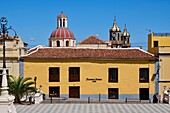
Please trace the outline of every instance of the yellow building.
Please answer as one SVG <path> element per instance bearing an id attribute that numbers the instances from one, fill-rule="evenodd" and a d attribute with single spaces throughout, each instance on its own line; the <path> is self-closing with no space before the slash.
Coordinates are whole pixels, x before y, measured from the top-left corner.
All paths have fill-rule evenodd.
<path id="1" fill-rule="evenodd" d="M 99 98 L 99 93 L 103 99 L 117 99 L 134 98 L 147 99 L 151 98 L 154 93 L 154 82 L 152 79 L 154 72 L 154 56 L 147 52 L 138 48 L 126 48 L 94 49 L 90 48 L 64 47 L 43 47 L 39 46 L 30 50 L 28 55 L 22 57 L 24 60 L 24 77 L 37 77 L 37 87 L 42 85 L 43 92 L 47 95 L 52 95 L 57 97 L 76 98 L 88 98 L 86 97 L 95 98 Z"/>
<path id="2" fill-rule="evenodd" d="M 62 13 L 57 16 L 57 27 L 51 34 L 49 40 L 49 47 L 44 47 L 40 46 L 30 49 L 28 54 L 22 57 L 23 61 L 24 77 L 28 77 L 37 78 L 36 85 L 37 87 L 41 85 L 44 93 L 48 96 L 64 97 L 69 98 L 99 98 L 99 93 L 102 99 L 118 99 L 133 98 L 148 99 L 153 97 L 151 96 L 155 93 L 154 88 L 154 81 L 153 81 L 155 57 L 151 54 L 141 49 L 137 48 L 130 48 L 130 35 L 125 27 L 123 34 L 122 34 L 115 21 L 113 25 L 112 30 L 110 30 L 110 38 L 111 46 L 110 43 L 106 43 L 97 37 L 91 36 L 81 42 L 76 46 L 76 39 L 71 31 L 67 27 L 67 17 Z"/>
<path id="3" fill-rule="evenodd" d="M 166 89 L 168 90 L 170 87 L 170 74 L 169 76 L 170 72 L 169 70 L 170 66 L 170 33 L 152 33 L 148 35 L 148 51 L 151 53 L 156 54 L 154 55 L 158 57 L 157 58 L 155 68 L 155 76 L 156 74 L 155 79 L 156 77 L 155 82 L 157 83 L 156 92 L 160 92 L 158 93 L 162 94 L 163 90 Z"/>

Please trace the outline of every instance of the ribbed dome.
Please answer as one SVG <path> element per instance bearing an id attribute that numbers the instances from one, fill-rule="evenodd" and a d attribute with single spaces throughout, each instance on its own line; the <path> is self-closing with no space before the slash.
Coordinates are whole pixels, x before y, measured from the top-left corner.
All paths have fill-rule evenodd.
<path id="1" fill-rule="evenodd" d="M 60 38 L 67 39 L 69 38 L 70 39 L 75 39 L 74 36 L 74 35 L 69 29 L 64 27 L 60 27 L 60 28 L 55 29 L 52 33 L 50 37 L 51 38 L 58 38 L 62 39 Z"/>

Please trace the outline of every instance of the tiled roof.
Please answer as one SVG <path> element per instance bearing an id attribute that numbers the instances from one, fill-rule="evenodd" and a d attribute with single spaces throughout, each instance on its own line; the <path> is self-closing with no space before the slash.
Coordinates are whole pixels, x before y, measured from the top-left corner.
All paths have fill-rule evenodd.
<path id="1" fill-rule="evenodd" d="M 154 56 L 151 54 L 143 50 L 137 48 L 131 49 L 132 48 L 126 49 L 98 49 L 80 48 L 60 48 L 54 47 L 56 48 L 48 47 L 40 47 L 35 50 L 36 51 L 31 51 L 28 55 L 24 56 L 22 56 L 22 58 L 27 59 L 27 58 L 34 59 L 103 59 L 107 60 L 112 59 L 118 59 L 141 60 L 154 60 Z"/>
<path id="2" fill-rule="evenodd" d="M 95 36 L 91 36 L 87 38 L 79 43 L 80 44 L 104 44 L 104 41 L 100 39 Z"/>

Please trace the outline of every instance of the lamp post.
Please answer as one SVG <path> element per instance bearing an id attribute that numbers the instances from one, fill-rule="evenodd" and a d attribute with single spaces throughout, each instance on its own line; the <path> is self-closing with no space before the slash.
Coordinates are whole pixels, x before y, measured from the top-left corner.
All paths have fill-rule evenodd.
<path id="1" fill-rule="evenodd" d="M 8 29 L 6 26 L 8 22 L 6 18 L 4 17 L 2 17 L 0 21 L 1 22 L 0 35 L 0 39 L 2 40 L 3 46 L 3 65 L 2 80 L 2 86 L 1 90 L 2 88 L 1 96 L 8 96 L 8 89 L 7 76 L 6 67 L 6 63 L 5 48 L 5 39 L 6 41 L 9 37 L 8 36 L 8 31 L 11 30 L 15 33 L 14 38 L 18 38 L 17 37 L 16 31 L 10 26 Z"/>
<path id="2" fill-rule="evenodd" d="M 37 78 L 35 75 L 34 80 L 35 84 L 35 88 L 36 88 L 36 84 Z"/>

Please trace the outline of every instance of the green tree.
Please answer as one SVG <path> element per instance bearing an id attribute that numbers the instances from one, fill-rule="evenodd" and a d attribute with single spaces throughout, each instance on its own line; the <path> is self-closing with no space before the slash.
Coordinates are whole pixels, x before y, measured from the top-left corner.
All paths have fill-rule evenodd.
<path id="1" fill-rule="evenodd" d="M 31 79 L 33 78 L 29 77 L 24 78 L 20 76 L 18 78 L 10 75 L 8 79 L 9 90 L 9 94 L 13 95 L 14 97 L 15 95 L 15 99 L 14 102 L 19 103 L 21 103 L 20 99 L 25 95 L 29 94 L 27 93 L 35 92 L 36 90 L 36 88 L 34 86 L 35 82 L 30 80 L 33 80 Z"/>

